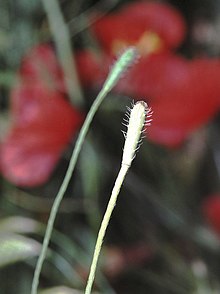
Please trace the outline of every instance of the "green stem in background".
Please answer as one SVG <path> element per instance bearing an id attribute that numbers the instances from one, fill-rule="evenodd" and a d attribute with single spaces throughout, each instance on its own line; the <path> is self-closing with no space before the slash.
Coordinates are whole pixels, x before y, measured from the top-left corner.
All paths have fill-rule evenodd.
<path id="1" fill-rule="evenodd" d="M 71 36 L 72 37 L 76 35 L 89 27 L 105 15 L 116 6 L 119 1 L 120 0 L 99 0 L 99 1 L 94 4 L 94 5 L 75 17 L 69 21 L 68 25 Z"/>
<path id="2" fill-rule="evenodd" d="M 79 107 L 83 105 L 83 96 L 80 85 L 77 73 L 76 68 L 73 52 L 70 43 L 70 35 L 68 29 L 66 25 L 57 0 L 42 0 L 45 10 L 47 14 L 49 24 L 57 49 L 58 56 L 64 73 L 65 82 L 70 99 L 72 104 Z"/>
<path id="3" fill-rule="evenodd" d="M 91 292 L 97 266 L 98 260 L 100 253 L 106 230 L 108 225 L 120 191 L 123 182 L 130 166 L 135 156 L 140 140 L 144 125 L 150 122 L 149 118 L 150 114 L 150 110 L 145 102 L 141 101 L 136 103 L 132 109 L 129 115 L 129 121 L 127 127 L 127 132 L 125 135 L 125 142 L 123 152 L 121 167 L 113 188 L 111 196 L 105 213 L 100 227 L 95 247 L 89 275 L 85 291 L 85 294 L 90 294 Z"/>
<path id="4" fill-rule="evenodd" d="M 111 90 L 116 84 L 120 78 L 122 74 L 127 68 L 135 59 L 137 55 L 135 48 L 130 47 L 120 56 L 118 60 L 114 65 L 108 76 L 104 85 L 97 97 L 93 103 L 88 113 L 83 125 L 81 129 L 72 154 L 69 165 L 62 184 L 55 198 L 50 214 L 48 221 L 46 230 L 40 255 L 37 262 L 34 274 L 32 285 L 31 294 L 36 294 L 39 282 L 39 279 L 41 271 L 46 255 L 54 224 L 55 219 L 61 202 L 70 180 L 78 158 L 81 149 L 90 125 L 92 120 L 100 105 L 105 97 Z"/>

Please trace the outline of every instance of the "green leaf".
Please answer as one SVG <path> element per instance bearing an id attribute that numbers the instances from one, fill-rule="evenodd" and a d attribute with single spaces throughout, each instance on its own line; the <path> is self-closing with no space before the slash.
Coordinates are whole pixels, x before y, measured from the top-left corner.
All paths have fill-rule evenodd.
<path id="1" fill-rule="evenodd" d="M 9 264 L 12 264 L 16 262 L 25 260 L 28 258 L 33 257 L 39 254 L 40 250 L 41 247 L 39 243 L 34 240 L 30 238 L 24 237 L 17 234 L 11 233 L 0 233 L 0 267 L 3 267 Z"/>
<path id="2" fill-rule="evenodd" d="M 25 233 L 23 234 L 30 233 L 37 233 L 42 226 L 43 225 L 33 219 L 25 217 L 17 216 L 11 216 L 13 217 L 8 217 L 1 220 L 0 221 L 0 233 L 5 232 L 5 233 L 9 232 L 18 233 Z"/>

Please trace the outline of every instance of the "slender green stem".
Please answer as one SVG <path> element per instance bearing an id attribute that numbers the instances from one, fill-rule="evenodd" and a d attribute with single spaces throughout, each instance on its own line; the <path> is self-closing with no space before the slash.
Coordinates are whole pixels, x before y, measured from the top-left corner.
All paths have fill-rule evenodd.
<path id="1" fill-rule="evenodd" d="M 86 135 L 92 120 L 99 106 L 103 100 L 107 92 L 101 91 L 94 102 L 88 114 L 82 127 L 71 158 L 65 177 L 57 195 L 54 201 L 50 214 L 44 238 L 41 252 L 35 269 L 33 281 L 32 286 L 31 294 L 37 294 L 37 289 L 39 282 L 39 278 L 43 263 L 45 259 L 47 250 L 51 236 L 54 224 L 55 218 L 61 202 L 70 180 L 75 166 Z"/>
<path id="2" fill-rule="evenodd" d="M 73 50 L 70 44 L 70 35 L 68 29 L 66 25 L 57 0 L 42 0 L 45 10 L 47 14 L 48 20 L 52 34 L 53 34 L 54 39 L 57 49 L 59 59 L 64 73 L 64 77 L 68 93 L 71 101 L 74 105 L 79 106 L 83 106 L 83 96 L 80 85 L 76 69 L 75 62 L 73 54 Z"/>
<path id="3" fill-rule="evenodd" d="M 69 21 L 68 26 L 70 31 L 71 37 L 75 36 L 76 35 L 89 27 L 105 15 L 116 6 L 119 1 L 120 0 L 99 0 L 99 1 L 89 8 Z"/>
<path id="4" fill-rule="evenodd" d="M 150 122 L 149 117 L 151 112 L 146 103 L 142 101 L 138 101 L 140 102 L 135 103 L 133 107 L 130 111 L 128 124 L 127 127 L 127 132 L 125 136 L 125 142 L 123 152 L 121 167 L 117 178 L 115 182 L 109 202 L 101 224 L 96 243 L 93 257 L 90 269 L 90 271 L 85 291 L 85 294 L 91 294 L 92 286 L 94 281 L 98 260 L 100 253 L 106 230 L 108 225 L 114 208 L 116 204 L 117 198 L 126 175 L 131 164 L 135 156 L 140 139 L 140 138 L 145 122 Z"/>
<path id="5" fill-rule="evenodd" d="M 92 287 L 94 279 L 97 266 L 97 264 L 101 249 L 106 230 L 108 225 L 114 208 L 116 204 L 117 198 L 121 188 L 123 182 L 127 172 L 129 168 L 130 167 L 126 165 L 122 165 L 117 178 L 115 182 L 109 202 L 104 216 L 101 224 L 96 243 L 92 261 L 89 275 L 88 280 L 85 291 L 85 294 L 90 294 L 91 292 Z"/>
<path id="6" fill-rule="evenodd" d="M 105 97 L 109 92 L 114 87 L 121 76 L 123 72 L 127 67 L 136 57 L 136 52 L 134 48 L 128 48 L 119 58 L 118 60 L 112 68 L 104 84 L 102 89 L 96 98 L 91 107 L 88 113 L 83 125 L 81 129 L 74 149 L 72 154 L 68 168 L 61 186 L 56 196 L 50 213 L 46 230 L 41 251 L 37 262 L 32 283 L 31 294 L 36 294 L 39 282 L 39 279 L 41 271 L 46 255 L 54 224 L 57 213 L 61 202 L 70 180 L 78 158 L 81 149 L 87 133 L 93 118 L 99 107 Z"/>

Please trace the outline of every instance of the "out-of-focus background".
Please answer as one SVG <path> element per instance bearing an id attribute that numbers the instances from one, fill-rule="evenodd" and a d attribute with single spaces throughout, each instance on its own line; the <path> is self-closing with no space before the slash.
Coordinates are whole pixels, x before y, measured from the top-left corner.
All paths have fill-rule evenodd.
<path id="1" fill-rule="evenodd" d="M 95 293 L 111 293 L 126 294 L 143 293 L 183 294 L 220 293 L 220 118 L 220 0 L 154 1 L 103 0 L 98 1 L 42 0 L 24 0 L 16 1 L 0 0 L 0 171 L 1 175 L 0 200 L 0 294 L 29 294 L 34 270 L 40 250 L 51 206 L 64 177 L 79 130 L 92 103 L 99 92 L 109 70 L 116 59 L 128 46 L 136 46 L 140 57 L 124 74 L 118 84 L 103 102 L 92 123 L 70 183 L 58 213 L 48 253 L 40 279 L 39 294 L 58 294 L 83 293 L 89 269 L 97 233 L 120 165 L 124 139 L 122 121 L 127 107 L 134 101 L 145 100 L 153 110 L 153 121 L 146 131 L 145 137 L 124 183 L 107 232 L 94 287 Z"/>

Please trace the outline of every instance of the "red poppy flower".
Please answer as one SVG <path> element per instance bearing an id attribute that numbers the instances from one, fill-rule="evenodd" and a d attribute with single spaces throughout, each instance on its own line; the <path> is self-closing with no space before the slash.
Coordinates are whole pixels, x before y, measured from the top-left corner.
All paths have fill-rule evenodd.
<path id="1" fill-rule="evenodd" d="M 138 47 L 143 56 L 152 52 L 164 50 L 177 47 L 182 41 L 185 35 L 185 23 L 180 13 L 170 6 L 166 4 L 156 3 L 137 2 L 127 5 L 118 12 L 110 14 L 102 18 L 94 24 L 92 28 L 96 37 L 106 51 L 110 54 L 116 54 L 125 48 L 130 45 L 134 45 Z"/>
<path id="2" fill-rule="evenodd" d="M 188 60 L 175 54 L 159 54 L 141 58 L 140 62 L 129 70 L 125 78 L 118 82 L 116 89 L 121 92 L 136 98 L 146 99 L 150 104 L 154 112 L 152 125 L 148 130 L 148 138 L 157 143 L 170 147 L 175 147 L 182 143 L 194 130 L 202 125 L 215 115 L 219 109 L 220 97 L 220 86 L 219 82 L 220 68 L 220 60 L 216 59 L 202 59 Z"/>
<path id="3" fill-rule="evenodd" d="M 164 145 L 168 147 L 177 147 L 184 142 L 191 133 L 199 127 L 206 123 L 219 111 L 220 101 L 220 85 L 219 81 L 220 71 L 220 60 L 216 59 L 203 59 L 187 60 L 186 58 L 170 53 L 161 53 L 140 58 L 139 62 L 130 68 L 124 77 L 118 83 L 114 91 L 116 91 L 137 99 L 144 99 L 149 103 L 153 110 L 153 121 L 151 127 L 149 128 L 147 137 L 156 143 Z M 92 85 L 92 79 L 95 86 L 105 79 L 103 78 L 108 74 L 103 71 L 96 70 L 97 75 L 94 75 L 94 65 L 90 66 L 90 75 L 87 68 L 87 77 L 84 73 L 84 78 L 89 79 Z M 109 68 L 109 59 L 106 57 L 106 63 Z M 92 56 L 92 53 L 88 53 L 87 57 Z M 80 73 L 83 73 L 83 65 Z M 83 64 L 83 57 L 80 64 Z"/>
<path id="4" fill-rule="evenodd" d="M 181 43 L 184 38 L 186 29 L 184 21 L 180 13 L 170 6 L 166 4 L 140 2 L 136 2 L 125 6 L 118 12 L 105 16 L 95 23 L 92 27 L 95 36 L 102 46 L 105 52 L 97 56 L 91 51 L 87 50 L 79 52 L 76 56 L 77 63 L 80 79 L 85 87 L 97 85 L 104 81 L 109 69 L 110 65 L 114 63 L 115 56 L 122 52 L 128 46 L 133 45 L 140 50 L 141 57 L 137 65 L 133 66 L 130 75 L 123 79 L 118 87 L 120 91 L 129 95 L 133 95 L 137 97 L 139 94 L 139 90 L 146 95 L 148 93 L 144 88 L 151 84 L 147 79 L 150 75 L 150 70 L 146 70 L 146 65 L 142 66 L 142 58 L 149 58 L 156 53 L 161 53 L 176 47 Z M 133 78 L 136 83 L 136 73 L 138 78 L 137 83 L 141 83 L 141 87 L 133 87 Z M 126 82 L 123 84 L 123 80 Z"/>
<path id="5" fill-rule="evenodd" d="M 170 147 L 175 147 L 179 145 L 197 128 L 201 126 L 214 116 L 219 109 L 220 95 L 220 85 L 219 81 L 220 71 L 220 60 L 216 59 L 202 59 L 188 60 L 175 54 L 172 50 L 180 44 L 184 37 L 185 31 L 184 21 L 178 12 L 166 4 L 154 3 L 137 2 L 126 6 L 119 11 L 108 15 L 99 20 L 93 27 L 93 31 L 103 47 L 105 54 L 100 56 L 100 62 L 96 64 L 96 71 L 94 71 L 94 59 L 86 73 L 83 68 L 80 72 L 82 82 L 88 79 L 90 84 L 96 85 L 106 77 L 111 57 L 115 52 L 115 48 L 120 49 L 129 45 L 136 45 L 141 53 L 141 59 L 129 69 L 124 78 L 121 79 L 114 90 L 137 99 L 147 99 L 154 112 L 152 124 L 148 131 L 148 138 L 157 143 Z M 92 59 L 92 53 L 87 53 L 86 64 L 82 57 L 78 67 L 89 64 L 88 58 Z"/>
<path id="6" fill-rule="evenodd" d="M 4 176 L 10 181 L 19 186 L 31 186 L 43 184 L 49 177 L 66 146 L 81 124 L 83 120 L 83 115 L 69 104 L 58 90 L 50 86 L 60 81 L 62 85 L 62 79 L 59 79 L 60 70 L 53 56 L 51 49 L 40 47 L 40 53 L 36 59 L 37 64 L 35 65 L 33 60 L 28 57 L 22 65 L 20 72 L 20 83 L 14 86 L 11 93 L 11 109 L 12 127 L 10 132 L 2 144 L 0 154 L 1 170 Z M 42 68 L 51 77 L 51 83 L 46 82 L 42 75 Z M 44 69 L 43 63 L 45 56 L 42 52 L 50 54 Z M 38 48 L 32 52 L 38 52 Z M 41 63 L 42 67 L 38 67 Z"/>
<path id="7" fill-rule="evenodd" d="M 0 156 L 2 173 L 9 180 L 17 185 L 24 186 L 30 186 L 42 184 L 48 179 L 66 145 L 79 127 L 82 122 L 82 115 L 68 104 L 68 102 L 58 93 L 36 84 L 31 86 L 23 85 L 16 87 L 12 93 L 12 102 L 16 101 L 12 115 L 14 119 L 14 124 L 9 135 L 2 144 Z"/>
<path id="8" fill-rule="evenodd" d="M 205 199 L 202 205 L 202 209 L 204 216 L 206 220 L 214 231 L 218 234 L 220 235 L 220 194 L 214 194 Z"/>

